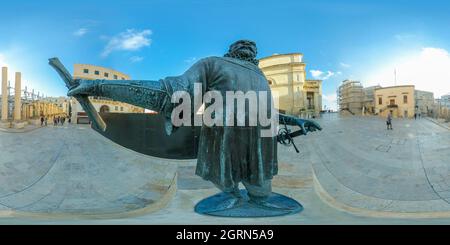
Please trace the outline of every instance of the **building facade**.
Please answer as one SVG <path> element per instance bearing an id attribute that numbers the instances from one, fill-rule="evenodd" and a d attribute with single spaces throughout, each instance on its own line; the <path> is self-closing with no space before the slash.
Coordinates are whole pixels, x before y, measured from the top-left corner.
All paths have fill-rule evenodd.
<path id="1" fill-rule="evenodd" d="M 363 115 L 371 115 L 375 114 L 375 89 L 381 88 L 381 86 L 377 85 L 375 86 L 367 87 L 363 89 Z"/>
<path id="2" fill-rule="evenodd" d="M 363 111 L 364 93 L 362 84 L 358 81 L 344 80 L 338 89 L 338 95 L 339 110 L 344 113 L 349 112 L 354 115 L 362 115 Z"/>
<path id="3" fill-rule="evenodd" d="M 383 117 L 387 117 L 388 113 L 390 112 L 394 118 L 410 118 L 414 117 L 415 111 L 415 89 L 414 85 L 404 85 L 402 86 L 394 86 L 390 87 L 378 88 L 374 90 L 375 102 L 375 113 Z"/>
<path id="4" fill-rule="evenodd" d="M 418 113 L 425 116 L 431 116 L 433 113 L 433 109 L 435 104 L 434 95 L 432 92 L 417 90 L 415 90 L 415 103 L 416 113 Z"/>
<path id="5" fill-rule="evenodd" d="M 306 79 L 306 73 L 305 69 L 306 65 L 303 61 L 303 54 L 299 53 L 293 53 L 291 54 L 276 54 L 259 60 L 259 66 L 266 77 L 272 90 L 275 101 L 278 101 L 278 105 L 274 105 L 282 112 L 294 115 L 306 117 L 309 116 L 318 116 L 318 115 L 322 109 L 322 80 L 310 80 Z"/>
<path id="6" fill-rule="evenodd" d="M 119 80 L 129 80 L 130 76 L 120 72 L 104 67 L 85 64 L 75 64 L 74 67 L 73 77 L 77 79 L 96 79 Z M 111 112 L 116 113 L 144 113 L 145 109 L 140 107 L 117 101 L 112 100 L 107 98 L 97 97 L 90 97 L 91 102 L 97 111 L 103 113 Z M 73 122 L 78 123 L 89 123 L 90 121 L 88 117 L 77 100 L 71 98 L 70 103 L 70 114 Z"/>
<path id="7" fill-rule="evenodd" d="M 432 113 L 434 118 L 440 118 L 444 119 L 448 122 L 450 122 L 450 94 L 445 95 L 441 96 L 441 98 L 435 100 L 435 105 Z"/>
<path id="8" fill-rule="evenodd" d="M 450 108 L 450 94 L 446 94 L 448 95 L 441 96 L 441 98 L 436 100 L 436 104 L 440 107 L 443 107 Z"/>

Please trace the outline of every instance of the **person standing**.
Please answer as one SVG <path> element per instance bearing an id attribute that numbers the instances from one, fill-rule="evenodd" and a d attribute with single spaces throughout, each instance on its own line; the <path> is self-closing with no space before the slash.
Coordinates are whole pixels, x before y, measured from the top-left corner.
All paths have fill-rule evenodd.
<path id="1" fill-rule="evenodd" d="M 393 130 L 392 125 L 392 115 L 390 111 L 388 114 L 386 124 L 387 122 L 387 130 Z"/>
<path id="2" fill-rule="evenodd" d="M 42 115 L 40 119 L 41 123 L 41 128 L 44 124 L 44 118 Z"/>
<path id="3" fill-rule="evenodd" d="M 44 120 L 45 126 L 47 126 L 48 120 L 48 118 L 46 116 Z"/>

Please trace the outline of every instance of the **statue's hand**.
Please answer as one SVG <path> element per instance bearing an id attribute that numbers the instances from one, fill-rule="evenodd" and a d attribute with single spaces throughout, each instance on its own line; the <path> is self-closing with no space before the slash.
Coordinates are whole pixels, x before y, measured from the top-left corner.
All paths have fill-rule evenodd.
<path id="1" fill-rule="evenodd" d="M 85 95 L 90 96 L 95 95 L 98 87 L 98 81 L 94 80 L 84 80 L 76 79 L 75 81 L 79 83 L 79 85 L 74 87 L 69 90 L 67 95 L 70 96 Z"/>
<path id="2" fill-rule="evenodd" d="M 322 128 L 317 122 L 310 120 L 300 119 L 296 119 L 297 124 L 302 130 L 304 134 L 305 134 L 309 132 L 313 132 L 318 130 L 322 130 Z"/>
<path id="3" fill-rule="evenodd" d="M 322 130 L 322 128 L 319 124 L 314 121 L 310 120 L 302 119 L 292 116 L 289 115 L 279 114 L 279 122 L 287 125 L 300 127 L 301 131 L 302 134 L 305 135 L 309 132 L 313 132 L 318 130 Z"/>

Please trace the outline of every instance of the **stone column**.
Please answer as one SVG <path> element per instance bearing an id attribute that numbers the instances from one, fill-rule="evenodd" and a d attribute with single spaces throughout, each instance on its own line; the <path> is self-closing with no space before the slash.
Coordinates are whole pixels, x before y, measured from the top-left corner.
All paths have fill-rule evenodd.
<path id="1" fill-rule="evenodd" d="M 20 121 L 21 119 L 21 74 L 20 72 L 16 72 L 15 75 L 15 87 L 14 106 L 14 121 Z"/>
<path id="2" fill-rule="evenodd" d="M 39 117 L 43 116 L 43 114 L 41 114 L 41 110 L 42 112 L 41 107 L 41 103 L 40 102 L 36 102 L 37 114 Z"/>
<path id="3" fill-rule="evenodd" d="M 2 67 L 2 108 L 1 119 L 2 121 L 6 121 L 8 118 L 8 89 L 7 82 L 8 78 L 7 74 L 8 68 L 6 67 Z"/>

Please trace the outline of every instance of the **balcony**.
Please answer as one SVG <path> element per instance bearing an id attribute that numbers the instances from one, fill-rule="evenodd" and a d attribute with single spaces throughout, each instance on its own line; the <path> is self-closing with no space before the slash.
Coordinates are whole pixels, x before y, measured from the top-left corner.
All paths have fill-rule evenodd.
<path id="1" fill-rule="evenodd" d="M 394 104 L 391 104 L 386 107 L 388 108 L 398 108 L 398 105 Z"/>

